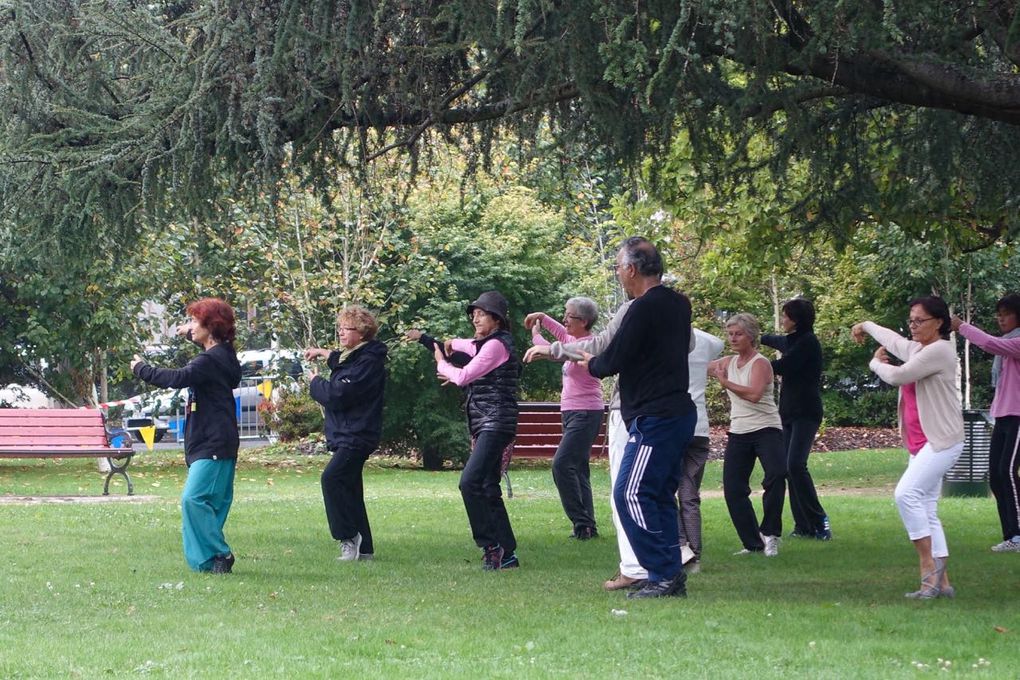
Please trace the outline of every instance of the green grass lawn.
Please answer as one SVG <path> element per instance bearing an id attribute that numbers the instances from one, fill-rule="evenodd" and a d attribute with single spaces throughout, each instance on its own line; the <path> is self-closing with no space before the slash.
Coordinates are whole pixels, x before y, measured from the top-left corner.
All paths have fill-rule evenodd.
<path id="1" fill-rule="evenodd" d="M 730 554 L 740 547 L 719 493 L 720 464 L 711 462 L 706 477 L 704 571 L 688 579 L 689 598 L 635 602 L 600 588 L 616 567 L 616 546 L 608 510 L 606 465 L 593 470 L 602 538 L 587 542 L 572 541 L 548 468 L 527 467 L 512 473 L 515 497 L 507 503 L 520 545 L 521 570 L 482 573 L 457 488 L 458 472 L 428 472 L 371 465 L 366 471 L 367 497 L 376 540 L 375 563 L 338 563 L 326 526 L 317 479 L 326 458 L 283 459 L 245 450 L 226 533 L 238 557 L 234 574 L 222 577 L 188 572 L 181 555 L 178 498 L 185 472 L 179 453 L 143 454 L 132 468 L 137 493 L 155 496 L 144 502 L 1 504 L 3 561 L 0 571 L 0 678 L 195 677 L 349 677 L 788 678 L 911 677 L 934 674 L 1017 678 L 1020 643 L 1020 554 L 994 555 L 987 548 L 998 540 L 998 524 L 991 499 L 948 498 L 940 506 L 953 554 L 949 571 L 959 592 L 955 601 L 909 602 L 902 594 L 916 587 L 916 560 L 892 502 L 891 489 L 905 462 L 900 451 L 815 454 L 811 463 L 837 538 L 830 543 L 785 539 L 777 559 Z M 0 495 L 100 494 L 102 484 L 93 461 L 0 461 Z"/>

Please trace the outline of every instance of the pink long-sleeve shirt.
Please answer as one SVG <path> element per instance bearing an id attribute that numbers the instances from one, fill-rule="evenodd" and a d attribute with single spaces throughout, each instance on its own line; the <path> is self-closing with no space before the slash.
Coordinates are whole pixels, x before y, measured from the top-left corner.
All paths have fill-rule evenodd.
<path id="1" fill-rule="evenodd" d="M 453 351 L 461 351 L 473 357 L 463 368 L 457 368 L 444 359 L 437 364 L 437 372 L 457 386 L 462 387 L 485 375 L 510 359 L 509 353 L 503 343 L 496 340 L 484 343 L 478 352 L 473 339 L 453 339 L 451 343 Z"/>
<path id="2" fill-rule="evenodd" d="M 568 361 L 563 364 L 562 374 L 561 411 L 602 410 L 604 406 L 601 381 L 575 362 Z M 559 343 L 571 343 L 580 339 L 567 333 L 565 327 L 547 315 L 543 314 L 541 323 L 544 328 L 554 335 Z M 546 345 L 551 344 L 543 338 L 537 324 L 533 329 L 533 345 Z"/>
<path id="3" fill-rule="evenodd" d="M 958 330 L 961 335 L 986 352 L 1002 357 L 1002 367 L 998 383 L 990 409 L 991 416 L 995 418 L 1003 416 L 1020 416 L 1020 338 L 1005 338 L 993 336 L 970 324 L 963 323 Z"/>

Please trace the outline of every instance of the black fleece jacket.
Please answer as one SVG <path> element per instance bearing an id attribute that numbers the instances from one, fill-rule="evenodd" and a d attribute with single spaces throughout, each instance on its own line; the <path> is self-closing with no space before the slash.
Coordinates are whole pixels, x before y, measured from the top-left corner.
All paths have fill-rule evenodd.
<path id="1" fill-rule="evenodd" d="M 186 463 L 189 467 L 197 459 L 236 459 L 239 445 L 235 400 L 233 391 L 240 384 L 241 370 L 233 345 L 222 342 L 201 353 L 180 369 L 157 368 L 144 363 L 136 365 L 133 371 L 136 376 L 150 384 L 166 388 L 189 388 L 186 411 L 185 452 Z"/>
<path id="2" fill-rule="evenodd" d="M 331 370 L 329 380 L 317 375 L 310 383 L 310 394 L 315 401 L 323 405 L 325 413 L 325 434 L 328 448 L 334 452 L 341 448 L 376 448 L 381 436 L 387 346 L 378 340 L 372 340 L 356 350 L 343 362 L 339 363 L 340 352 L 332 351 L 326 362 Z"/>

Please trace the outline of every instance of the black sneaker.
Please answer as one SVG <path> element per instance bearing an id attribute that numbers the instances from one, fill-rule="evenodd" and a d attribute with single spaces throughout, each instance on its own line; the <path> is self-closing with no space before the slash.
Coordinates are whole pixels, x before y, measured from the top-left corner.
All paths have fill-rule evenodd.
<path id="1" fill-rule="evenodd" d="M 790 537 L 797 538 L 816 538 L 816 532 L 807 530 L 799 527 L 797 527 L 790 533 Z"/>
<path id="2" fill-rule="evenodd" d="M 508 556 L 504 556 L 501 561 L 499 569 L 508 569 L 517 568 L 521 566 L 515 552 Z"/>
<path id="3" fill-rule="evenodd" d="M 580 526 L 575 529 L 572 538 L 576 538 L 578 540 L 589 540 L 598 537 L 598 533 L 595 527 L 587 526 Z"/>
<path id="4" fill-rule="evenodd" d="M 504 553 L 503 547 L 496 545 L 484 548 L 482 570 L 498 570 L 502 568 Z"/>
<path id="5" fill-rule="evenodd" d="M 686 576 L 682 570 L 672 580 L 662 581 L 647 581 L 644 586 L 638 590 L 628 593 L 627 599 L 643 599 L 669 597 L 686 597 Z"/>
<path id="6" fill-rule="evenodd" d="M 231 552 L 223 556 L 218 556 L 214 558 L 211 573 L 218 574 L 226 574 L 232 572 L 232 567 L 235 561 L 235 557 Z"/>
<path id="7" fill-rule="evenodd" d="M 814 536 L 817 540 L 828 541 L 832 539 L 832 534 L 830 522 L 827 515 L 823 517 L 823 527 L 817 531 Z"/>

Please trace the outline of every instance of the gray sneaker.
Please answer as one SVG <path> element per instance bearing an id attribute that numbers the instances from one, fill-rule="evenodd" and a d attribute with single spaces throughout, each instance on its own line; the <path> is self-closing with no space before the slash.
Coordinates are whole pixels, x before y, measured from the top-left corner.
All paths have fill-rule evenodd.
<path id="1" fill-rule="evenodd" d="M 763 536 L 764 546 L 764 555 L 767 557 L 774 557 L 778 555 L 778 551 L 780 539 L 778 536 Z"/>
<path id="2" fill-rule="evenodd" d="M 359 559 L 359 553 L 362 540 L 360 532 L 350 539 L 344 539 L 340 541 L 340 548 L 341 554 L 337 559 L 341 561 L 355 561 Z"/>
<path id="3" fill-rule="evenodd" d="M 991 547 L 991 551 L 999 553 L 1010 552 L 1020 552 L 1020 541 L 1010 539 L 1002 542 Z"/>

